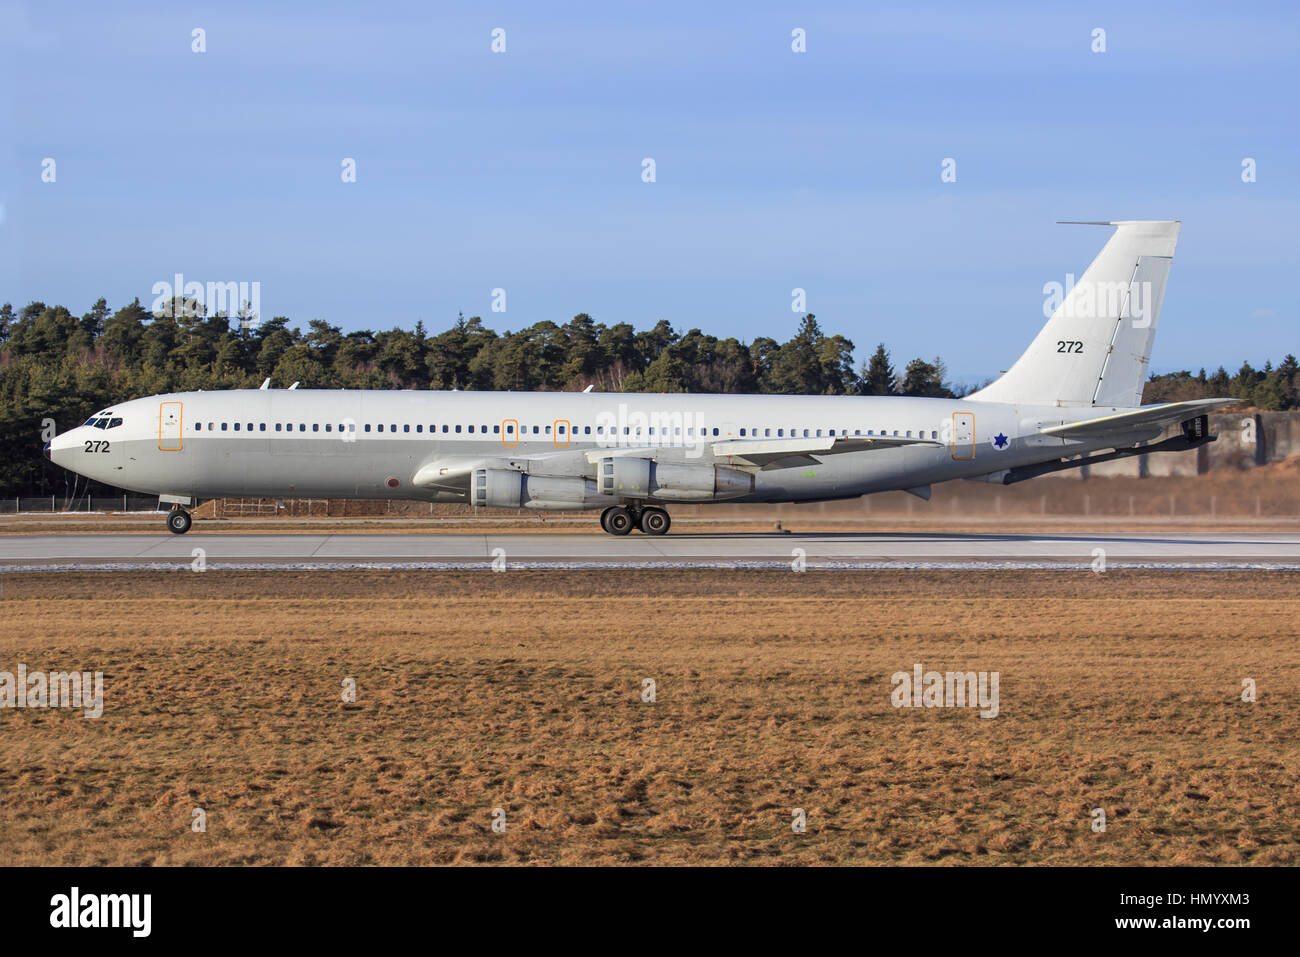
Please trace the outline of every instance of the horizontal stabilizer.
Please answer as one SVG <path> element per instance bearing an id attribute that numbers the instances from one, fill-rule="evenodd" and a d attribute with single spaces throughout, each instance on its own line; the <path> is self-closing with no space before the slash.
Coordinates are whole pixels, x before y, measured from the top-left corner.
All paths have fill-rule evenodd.
<path id="1" fill-rule="evenodd" d="M 1048 427 L 1040 430 L 1042 434 L 1070 438 L 1087 438 L 1121 434 L 1148 426 L 1161 425 L 1180 421 L 1204 414 L 1214 408 L 1240 401 L 1236 399 L 1215 398 L 1160 404 L 1077 422 Z"/>

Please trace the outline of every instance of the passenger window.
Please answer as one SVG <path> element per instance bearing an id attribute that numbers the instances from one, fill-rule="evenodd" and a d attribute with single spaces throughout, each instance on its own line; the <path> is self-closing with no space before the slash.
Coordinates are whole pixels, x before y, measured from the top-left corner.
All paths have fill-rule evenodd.
<path id="1" fill-rule="evenodd" d="M 319 432 L 319 423 L 313 423 L 312 426 L 312 430 L 315 434 L 315 432 Z"/>
<path id="2" fill-rule="evenodd" d="M 408 424 L 404 424 L 403 427 L 403 432 L 405 433 L 409 433 L 410 431 L 410 425 Z"/>
<path id="3" fill-rule="evenodd" d="M 281 423 L 275 423 L 275 429 L 273 429 L 277 432 L 281 432 L 282 428 Z"/>
<path id="4" fill-rule="evenodd" d="M 546 426 L 545 427 L 545 434 L 550 436 L 551 432 L 552 426 L 548 425 Z"/>
<path id="5" fill-rule="evenodd" d="M 325 426 L 325 431 L 328 432 L 332 432 L 332 424 L 330 423 L 326 423 Z"/>
<path id="6" fill-rule="evenodd" d="M 421 424 L 417 424 L 416 427 L 416 432 L 418 433 L 422 433 L 423 429 L 423 425 Z"/>
<path id="7" fill-rule="evenodd" d="M 298 431 L 301 433 L 306 431 L 306 423 L 300 423 Z"/>
<path id="8" fill-rule="evenodd" d="M 455 426 L 455 432 L 457 433 L 461 433 L 463 427 L 459 424 Z"/>
<path id="9" fill-rule="evenodd" d="M 539 426 L 534 425 L 532 428 L 533 434 L 539 434 Z"/>
<path id="10" fill-rule="evenodd" d="M 397 425 L 395 424 L 391 424 L 390 429 L 391 432 L 396 433 L 397 431 Z"/>
<path id="11" fill-rule="evenodd" d="M 468 428 L 468 432 L 470 433 L 474 433 L 475 429 L 474 425 L 469 425 Z"/>
<path id="12" fill-rule="evenodd" d="M 240 423 L 236 422 L 235 424 L 234 422 L 234 431 L 240 431 Z"/>
<path id="13" fill-rule="evenodd" d="M 221 424 L 221 431 L 225 432 L 226 431 L 228 430 L 228 423 L 224 422 L 222 423 Z"/>
<path id="14" fill-rule="evenodd" d="M 592 430 L 590 426 L 586 426 L 585 428 L 584 426 L 584 434 L 590 435 Z"/>
<path id="15" fill-rule="evenodd" d="M 493 428 L 493 433 L 495 434 L 499 434 L 500 432 L 500 426 L 498 425 L 494 425 Z"/>
<path id="16" fill-rule="evenodd" d="M 715 427 L 712 432 L 713 436 L 715 436 L 715 437 L 719 435 L 719 429 Z"/>
<path id="17" fill-rule="evenodd" d="M 449 426 L 447 424 L 443 424 L 445 425 L 442 425 L 442 432 L 446 434 L 449 430 Z"/>
<path id="18" fill-rule="evenodd" d="M 195 430 L 197 431 L 201 431 L 202 429 L 202 423 L 195 423 Z"/>
<path id="19" fill-rule="evenodd" d="M 746 430 L 743 428 L 741 428 L 739 433 L 741 437 L 745 437 L 746 435 Z"/>

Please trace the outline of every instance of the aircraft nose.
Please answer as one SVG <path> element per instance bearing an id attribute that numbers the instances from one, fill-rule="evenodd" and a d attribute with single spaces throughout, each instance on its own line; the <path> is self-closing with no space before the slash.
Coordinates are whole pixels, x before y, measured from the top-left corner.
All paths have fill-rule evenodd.
<path id="1" fill-rule="evenodd" d="M 53 463 L 62 467 L 69 468 L 72 464 L 69 450 L 74 447 L 76 440 L 69 437 L 71 433 L 61 433 L 53 437 L 44 445 L 43 450 L 45 457 Z"/>

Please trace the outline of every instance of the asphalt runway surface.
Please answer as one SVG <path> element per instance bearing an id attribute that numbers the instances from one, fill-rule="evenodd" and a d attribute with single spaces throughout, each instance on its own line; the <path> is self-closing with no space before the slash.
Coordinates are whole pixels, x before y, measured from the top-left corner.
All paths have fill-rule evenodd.
<path id="1" fill-rule="evenodd" d="M 561 532 L 548 533 L 208 534 L 195 532 L 182 536 L 164 534 L 73 534 L 0 536 L 0 574 L 45 571 L 251 570 L 448 569 L 716 568 L 997 570 L 1105 568 L 1145 568 L 1167 570 L 1300 570 L 1300 533 L 1148 534 L 966 534 L 838 532 L 814 533 L 682 533 L 661 537 Z"/>

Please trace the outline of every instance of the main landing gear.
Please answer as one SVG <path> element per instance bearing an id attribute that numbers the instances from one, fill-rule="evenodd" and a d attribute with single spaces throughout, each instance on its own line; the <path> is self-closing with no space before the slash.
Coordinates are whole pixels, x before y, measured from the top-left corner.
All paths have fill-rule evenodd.
<path id="1" fill-rule="evenodd" d="M 666 510 L 653 506 L 643 506 L 634 503 L 626 506 L 619 506 L 607 508 L 602 512 L 600 521 L 603 530 L 610 534 L 621 536 L 629 534 L 634 528 L 651 535 L 660 536 L 665 534 L 670 530 L 671 520 Z"/>
<path id="2" fill-rule="evenodd" d="M 189 531 L 193 521 L 190 514 L 178 505 L 174 505 L 167 515 L 166 522 L 168 530 L 174 534 L 184 534 Z"/>

